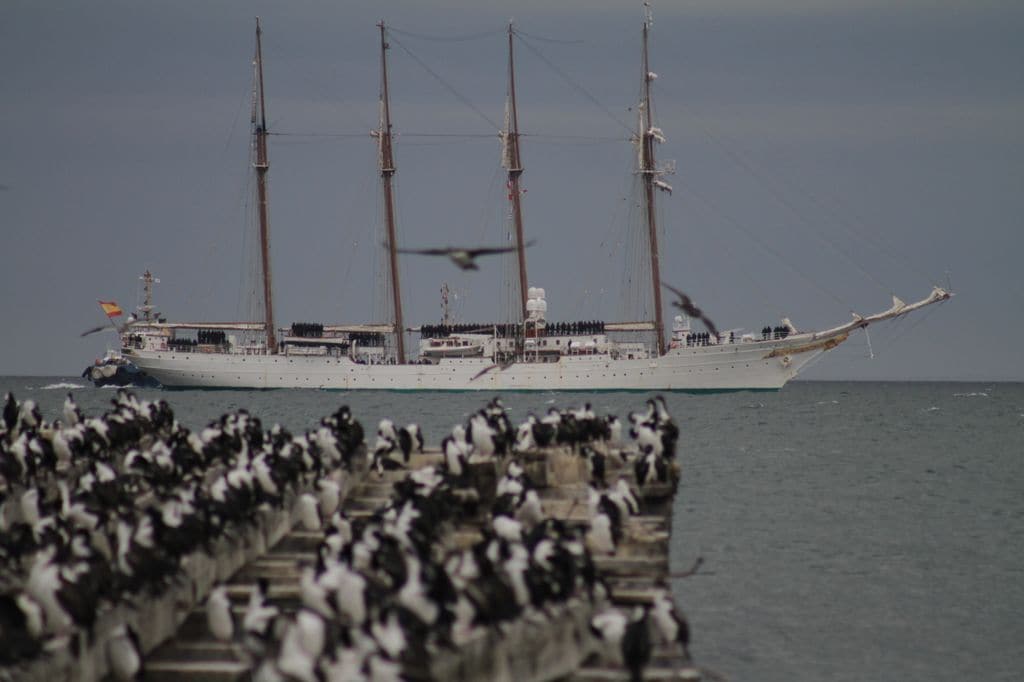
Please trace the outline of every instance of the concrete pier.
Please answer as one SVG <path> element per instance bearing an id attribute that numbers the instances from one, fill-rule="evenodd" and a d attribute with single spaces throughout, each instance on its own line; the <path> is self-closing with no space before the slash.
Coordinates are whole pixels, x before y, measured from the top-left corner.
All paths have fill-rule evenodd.
<path id="1" fill-rule="evenodd" d="M 606 655 L 605 646 L 589 628 L 590 618 L 607 604 L 574 599 L 544 619 L 521 619 L 499 633 L 491 631 L 471 641 L 459 642 L 456 651 L 441 651 L 433 657 L 429 678 L 441 680 L 623 680 L 629 677 L 615 654 Z M 671 505 L 678 477 L 677 466 L 672 483 L 651 486 L 641 491 L 641 514 L 627 519 L 623 539 L 614 555 L 593 557 L 611 591 L 608 604 L 627 608 L 651 602 L 669 573 L 668 542 L 671 532 Z M 147 678 L 158 681 L 187 678 L 209 682 L 244 679 L 249 673 L 235 645 L 215 643 L 207 630 L 205 612 L 198 600 L 192 600 L 193 609 L 183 620 L 175 636 L 147 656 Z M 293 529 L 272 545 L 240 566 L 226 582 L 237 622 L 259 577 L 270 582 L 270 597 L 286 614 L 300 605 L 298 561 L 313 561 L 321 533 Z M 584 458 L 563 447 L 517 456 L 538 488 L 546 515 L 576 524 L 587 525 L 587 473 Z M 388 501 L 393 483 L 405 477 L 406 471 L 366 474 L 346 495 L 343 508 L 350 517 L 367 516 Z M 645 674 L 645 680 L 698 680 L 703 673 L 685 660 L 679 648 L 657 646 Z M 496 462 L 473 466 L 469 477 L 481 510 L 488 510 L 505 464 Z M 484 516 L 464 519 L 444 535 L 444 545 L 450 549 L 468 546 L 480 539 Z M 412 456 L 410 469 L 439 464 L 442 456 L 436 449 Z M 610 468 L 607 479 L 615 481 L 620 475 L 635 487 L 631 467 Z"/>

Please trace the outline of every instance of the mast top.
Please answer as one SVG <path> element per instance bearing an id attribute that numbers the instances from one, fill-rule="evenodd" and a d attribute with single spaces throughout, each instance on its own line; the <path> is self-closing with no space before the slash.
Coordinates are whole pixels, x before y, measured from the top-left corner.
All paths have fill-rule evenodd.
<path id="1" fill-rule="evenodd" d="M 386 243 L 388 254 L 388 267 L 390 274 L 397 361 L 400 365 L 405 362 L 404 331 L 400 278 L 398 268 L 397 243 L 393 189 L 392 185 L 395 168 L 393 156 L 387 62 L 387 49 L 386 28 L 383 18 L 377 25 L 380 30 L 381 47 L 380 122 L 376 137 L 378 142 L 380 171 L 383 194 Z"/>
<path id="2" fill-rule="evenodd" d="M 252 115 L 254 153 L 253 166 L 256 172 L 256 187 L 263 297 L 265 330 L 268 352 L 274 353 L 277 349 L 273 310 L 272 282 L 270 256 L 268 200 L 266 175 L 269 169 L 269 163 L 267 151 L 267 123 L 264 86 L 260 19 L 256 16 L 256 46 L 254 62 L 253 106 Z"/>
<path id="3" fill-rule="evenodd" d="M 671 191 L 671 187 L 657 177 L 665 171 L 659 168 L 655 160 L 655 143 L 663 141 L 661 131 L 654 126 L 651 102 L 651 82 L 657 77 L 649 68 L 648 35 L 652 20 L 650 2 L 644 2 L 645 18 L 642 34 L 642 64 L 643 74 L 637 136 L 636 141 L 639 148 L 639 170 L 644 184 L 644 206 L 646 217 L 651 273 L 651 281 L 658 356 L 665 353 L 664 327 L 660 280 L 660 259 L 658 243 L 658 230 L 655 203 L 655 190 Z"/>

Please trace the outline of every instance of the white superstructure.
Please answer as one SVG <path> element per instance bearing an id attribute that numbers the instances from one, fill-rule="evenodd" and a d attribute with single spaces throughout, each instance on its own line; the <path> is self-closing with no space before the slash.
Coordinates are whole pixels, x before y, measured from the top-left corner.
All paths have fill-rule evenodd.
<path id="1" fill-rule="evenodd" d="M 536 313 L 523 325 L 532 336 L 501 337 L 496 332 L 444 334 L 440 347 L 431 339 L 422 339 L 418 361 L 404 364 L 385 363 L 382 347 L 359 344 L 359 339 L 373 340 L 377 327 L 366 325 L 325 327 L 315 332 L 328 336 L 293 336 L 282 330 L 283 350 L 270 354 L 264 344 L 244 345 L 234 341 L 235 334 L 255 331 L 260 325 L 242 323 L 200 324 L 136 322 L 124 334 L 124 355 L 168 388 L 311 388 L 345 390 L 647 390 L 680 391 L 777 390 L 799 373 L 810 361 L 846 340 L 851 332 L 949 298 L 948 292 L 936 287 L 929 297 L 910 305 L 895 298 L 890 309 L 871 316 L 855 316 L 852 321 L 824 331 L 760 335 L 730 332 L 721 339 L 695 338 L 684 318 L 677 317 L 669 350 L 659 357 L 641 343 L 622 343 L 611 340 L 606 329 L 636 326 L 606 324 L 604 333 L 548 334 L 549 325 Z M 221 331 L 223 335 L 203 338 L 216 343 L 193 343 L 176 335 L 181 330 Z"/>

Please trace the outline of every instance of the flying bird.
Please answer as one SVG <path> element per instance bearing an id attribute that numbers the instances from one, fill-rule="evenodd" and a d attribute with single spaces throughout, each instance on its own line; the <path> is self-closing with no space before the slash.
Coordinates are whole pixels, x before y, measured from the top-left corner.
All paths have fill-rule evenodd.
<path id="1" fill-rule="evenodd" d="M 478 256 L 492 255 L 517 251 L 520 247 L 512 246 L 506 247 L 492 247 L 470 248 L 453 247 L 426 249 L 397 249 L 399 253 L 439 256 L 447 256 L 458 267 L 463 270 L 478 270 L 479 268 L 475 260 Z M 533 245 L 536 240 L 531 240 L 522 247 L 526 248 Z"/>
<path id="2" fill-rule="evenodd" d="M 662 281 L 662 286 L 669 290 L 678 297 L 678 300 L 671 302 L 673 306 L 681 310 L 689 316 L 699 319 L 716 339 L 719 335 L 715 324 L 704 314 L 702 310 L 694 305 L 691 298 L 686 294 L 666 283 Z"/>
<path id="3" fill-rule="evenodd" d="M 490 365 L 482 369 L 471 378 L 470 381 L 474 381 L 482 376 L 495 369 L 503 371 L 515 364 L 515 360 L 510 360 Z"/>
<path id="4" fill-rule="evenodd" d="M 111 330 L 112 328 L 109 324 L 106 324 L 83 331 L 80 335 L 80 337 L 85 337 L 98 332 Z"/>

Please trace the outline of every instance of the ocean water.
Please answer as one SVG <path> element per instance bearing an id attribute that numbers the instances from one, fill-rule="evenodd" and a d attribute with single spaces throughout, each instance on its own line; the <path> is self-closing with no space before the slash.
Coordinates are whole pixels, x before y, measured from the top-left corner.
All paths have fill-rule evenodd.
<path id="1" fill-rule="evenodd" d="M 1024 384 L 794 382 L 778 393 L 670 394 L 665 397 L 682 433 L 680 456 L 684 474 L 673 517 L 672 561 L 675 571 L 685 570 L 700 555 L 705 563 L 698 575 L 674 583 L 675 595 L 690 620 L 695 660 L 734 680 L 1019 680 L 1024 671 Z M 371 431 L 382 416 L 421 423 L 429 443 L 436 444 L 451 426 L 491 397 L 487 394 L 284 391 L 138 391 L 141 396 L 168 400 L 182 424 L 197 428 L 226 411 L 244 407 L 268 424 L 278 422 L 297 432 L 310 427 L 345 402 Z M 48 419 L 58 418 L 65 393 L 71 391 L 88 415 L 107 409 L 114 390 L 87 387 L 82 379 L 2 377 L 0 390 L 37 401 Z M 643 393 L 541 393 L 503 395 L 515 421 L 554 405 L 573 406 L 589 400 L 597 412 L 624 414 L 643 407 Z"/>

